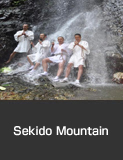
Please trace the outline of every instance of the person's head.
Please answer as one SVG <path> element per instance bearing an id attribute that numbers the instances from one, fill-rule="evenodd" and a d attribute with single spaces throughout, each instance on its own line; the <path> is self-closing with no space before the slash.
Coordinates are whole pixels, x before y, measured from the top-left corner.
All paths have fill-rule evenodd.
<path id="1" fill-rule="evenodd" d="M 58 40 L 59 44 L 63 44 L 64 42 L 64 37 L 60 36 L 59 35 Z"/>
<path id="2" fill-rule="evenodd" d="M 24 31 L 28 30 L 29 27 L 28 24 L 24 24 L 23 27 L 23 28 Z"/>
<path id="3" fill-rule="evenodd" d="M 82 41 L 81 40 L 81 34 L 77 33 L 76 35 L 75 33 L 75 40 L 78 42 Z"/>
<path id="4" fill-rule="evenodd" d="M 40 35 L 40 39 L 43 40 L 45 40 L 47 36 L 46 34 L 42 33 Z"/>

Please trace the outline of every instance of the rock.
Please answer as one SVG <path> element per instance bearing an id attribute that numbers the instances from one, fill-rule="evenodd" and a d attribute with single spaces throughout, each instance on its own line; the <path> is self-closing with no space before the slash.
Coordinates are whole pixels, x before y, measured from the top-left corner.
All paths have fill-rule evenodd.
<path id="1" fill-rule="evenodd" d="M 111 55 L 113 56 L 111 57 L 121 59 L 123 58 L 121 55 L 122 54 L 116 53 L 115 53 Z"/>
<path id="2" fill-rule="evenodd" d="M 68 88 L 56 88 L 53 86 L 52 85 L 50 81 L 47 81 L 47 83 L 45 78 L 45 83 L 43 82 L 39 82 L 41 83 L 37 86 L 31 84 L 23 81 L 21 78 L 21 76 L 10 76 L 10 77 L 5 75 L 1 77 L 0 78 L 0 84 L 1 84 L 5 85 L 7 90 L 6 90 L 5 94 L 0 95 L 0 99 L 3 100 L 68 100 L 73 97 L 74 97 L 74 94 L 77 89 L 76 87 Z"/>
<path id="3" fill-rule="evenodd" d="M 104 54 L 106 54 L 106 64 L 108 72 L 109 78 L 112 79 L 113 74 L 115 74 L 117 72 L 122 72 L 123 70 L 123 56 L 119 53 L 114 52 L 116 51 L 112 52 L 114 51 L 108 51 Z"/>
<path id="4" fill-rule="evenodd" d="M 122 17 L 123 9 L 123 4 L 122 0 L 117 1 L 113 0 L 112 1 L 110 0 L 104 0 L 103 4 L 104 16 L 104 21 L 107 25 L 107 26 L 111 33 L 112 31 L 113 35 L 114 33 L 117 39 L 118 38 L 123 37 L 123 27 L 122 25 L 123 21 Z M 121 48 L 121 49 L 123 52 L 122 48 L 122 44 L 121 43 L 119 47 Z"/>
<path id="5" fill-rule="evenodd" d="M 13 92 L 15 89 L 12 87 L 8 89 L 10 92 Z"/>
<path id="6" fill-rule="evenodd" d="M 123 73 L 121 72 L 117 72 L 119 73 L 115 73 L 113 76 L 113 81 L 117 83 L 122 83 L 123 85 Z"/>
<path id="7" fill-rule="evenodd" d="M 35 100 L 41 100 L 42 98 L 42 94 L 39 94 L 35 96 Z"/>

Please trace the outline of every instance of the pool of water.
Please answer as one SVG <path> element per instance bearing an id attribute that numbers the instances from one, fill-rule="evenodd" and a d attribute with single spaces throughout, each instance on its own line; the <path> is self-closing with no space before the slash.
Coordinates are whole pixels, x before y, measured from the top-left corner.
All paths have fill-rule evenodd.
<path id="1" fill-rule="evenodd" d="M 123 85 L 119 84 L 121 85 L 115 84 L 105 84 L 101 85 L 87 85 L 83 86 L 85 85 L 82 86 L 84 87 L 79 90 L 77 90 L 75 95 L 73 99 L 76 100 L 123 100 Z"/>

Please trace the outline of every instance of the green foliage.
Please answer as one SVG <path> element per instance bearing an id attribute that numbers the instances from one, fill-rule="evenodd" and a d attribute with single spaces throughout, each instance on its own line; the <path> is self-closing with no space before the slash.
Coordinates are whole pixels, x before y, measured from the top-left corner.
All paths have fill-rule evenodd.
<path id="1" fill-rule="evenodd" d="M 9 67 L 5 67 L 0 69 L 0 73 L 7 73 L 11 71 L 11 68 Z"/>
<path id="2" fill-rule="evenodd" d="M 6 87 L 10 86 L 10 84 L 3 84 L 2 87 Z"/>
<path id="3" fill-rule="evenodd" d="M 7 90 L 5 89 L 7 88 L 5 88 L 1 86 L 0 85 L 0 90 L 3 91 Z"/>
<path id="4" fill-rule="evenodd" d="M 25 1 L 28 1 L 26 0 L 13 0 L 12 2 L 12 6 L 19 6 L 25 3 Z"/>

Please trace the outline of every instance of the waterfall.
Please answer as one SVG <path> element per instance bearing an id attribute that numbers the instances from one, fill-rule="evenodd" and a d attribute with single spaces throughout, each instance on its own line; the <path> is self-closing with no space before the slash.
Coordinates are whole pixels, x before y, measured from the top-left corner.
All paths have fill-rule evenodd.
<path id="1" fill-rule="evenodd" d="M 107 79 L 107 71 L 105 61 L 104 51 L 105 51 L 104 47 L 106 46 L 106 41 L 105 30 L 101 30 L 103 29 L 102 24 L 103 17 L 102 16 L 102 12 L 100 8 L 96 6 L 94 9 L 94 10 L 86 12 L 82 12 L 76 15 L 71 18 L 60 28 L 58 28 L 56 32 L 49 35 L 49 38 L 51 41 L 55 39 L 56 41 L 57 39 L 57 37 L 61 35 L 65 37 L 66 41 L 66 42 L 70 42 L 74 41 L 74 34 L 77 33 L 81 33 L 82 37 L 82 39 L 88 41 L 90 46 L 91 53 L 89 57 L 88 58 L 88 64 L 89 64 L 87 68 L 87 75 L 90 83 L 105 83 Z"/>
<path id="2" fill-rule="evenodd" d="M 35 35 L 39 35 L 42 32 L 48 33 L 48 38 L 51 42 L 52 40 L 57 41 L 57 36 L 64 36 L 65 40 L 65 41 L 69 43 L 74 41 L 74 34 L 79 32 L 82 36 L 82 40 L 84 40 L 88 42 L 89 43 L 91 52 L 87 59 L 87 63 L 86 74 L 88 78 L 87 79 L 88 83 L 95 84 L 100 83 L 98 84 L 106 83 L 108 79 L 106 64 L 105 59 L 105 51 L 107 47 L 110 43 L 111 39 L 107 37 L 106 28 L 106 27 L 103 21 L 103 11 L 101 7 L 101 5 L 103 1 L 99 0 L 76 0 L 78 1 L 72 0 L 74 1 L 66 0 L 61 1 L 59 0 L 55 0 L 54 3 L 53 9 L 55 10 L 55 13 L 49 20 L 45 21 L 47 20 L 42 21 L 37 24 L 33 24 L 33 30 L 35 33 Z M 25 67 L 21 68 L 23 71 L 23 68 L 27 67 L 27 64 Z M 71 7 L 69 6 L 74 5 Z"/>
<path id="3" fill-rule="evenodd" d="M 59 0 L 58 0 L 56 4 L 57 12 L 59 11 L 59 13 L 62 18 L 58 17 L 59 21 L 54 21 L 56 28 L 55 32 L 51 33 L 48 37 L 49 40 L 57 41 L 57 37 L 60 36 L 64 36 L 65 40 L 70 43 L 70 42 L 74 41 L 74 34 L 77 33 L 81 33 L 82 37 L 82 39 L 88 41 L 90 46 L 91 53 L 87 60 L 88 61 L 88 65 L 86 69 L 86 73 L 88 78 L 89 83 L 105 83 L 107 80 L 107 70 L 105 62 L 105 49 L 108 41 L 109 42 L 111 41 L 107 39 L 106 34 L 106 28 L 103 22 L 103 13 L 102 9 L 100 5 L 102 1 L 88 0 L 86 0 L 76 1 L 75 5 L 71 12 L 68 13 L 67 10 L 68 4 L 69 6 L 68 0 L 64 0 L 62 4 L 61 4 Z"/>

